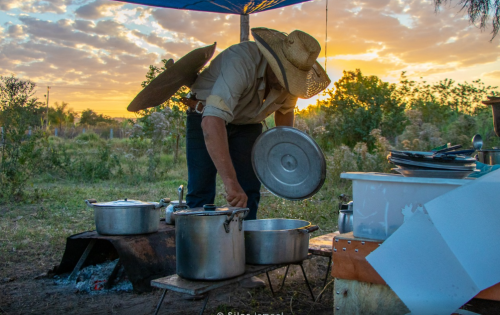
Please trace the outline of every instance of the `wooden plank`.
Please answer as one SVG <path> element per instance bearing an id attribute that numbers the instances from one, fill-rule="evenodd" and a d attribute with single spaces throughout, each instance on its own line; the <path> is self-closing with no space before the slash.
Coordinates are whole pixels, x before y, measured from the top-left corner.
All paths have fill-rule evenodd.
<path id="1" fill-rule="evenodd" d="M 382 278 L 366 260 L 366 256 L 376 249 L 383 242 L 381 241 L 360 239 L 342 234 L 334 238 L 333 245 L 333 249 L 332 260 L 333 258 L 332 275 L 334 278 L 338 278 L 350 280 L 354 280 L 378 284 L 385 284 L 385 282 Z"/>
<path id="2" fill-rule="evenodd" d="M 365 238 L 355 237 L 353 234 L 353 232 L 347 232 L 349 233 L 345 233 L 337 235 L 335 238 L 339 240 L 352 240 L 368 242 L 382 243 L 383 242 L 382 240 L 378 240 Z"/>
<path id="3" fill-rule="evenodd" d="M 339 278 L 345 280 L 355 280 L 368 283 L 384 285 L 386 284 L 382 278 L 366 260 L 366 256 L 378 248 L 379 245 L 384 242 L 380 240 L 374 240 L 354 237 L 352 232 L 344 234 L 336 235 L 333 242 L 333 251 L 332 255 L 333 259 L 332 274 L 333 278 Z M 475 298 L 483 299 L 487 300 L 500 301 L 500 283 L 480 292 Z"/>
<path id="4" fill-rule="evenodd" d="M 154 280 L 151 281 L 151 286 L 166 289 L 173 291 L 192 295 L 196 295 L 211 291 L 211 290 L 235 283 L 248 278 L 270 271 L 287 266 L 287 264 L 281 264 L 279 265 L 246 265 L 244 274 L 240 276 L 225 280 L 207 281 L 199 281 L 183 279 L 177 275 L 174 275 Z"/>
<path id="5" fill-rule="evenodd" d="M 338 231 L 331 233 L 312 238 L 310 239 L 309 244 L 309 253 L 315 255 L 327 257 L 331 257 L 332 253 L 332 243 L 335 236 L 339 235 Z"/>
<path id="6" fill-rule="evenodd" d="M 497 283 L 497 284 L 490 287 L 482 291 L 477 295 L 476 294 L 475 298 L 483 299 L 487 300 L 500 301 L 500 283 Z"/>
<path id="7" fill-rule="evenodd" d="M 192 295 L 198 295 L 224 286 L 229 285 L 254 276 L 270 271 L 284 267 L 288 265 L 301 264 L 302 262 L 295 263 L 270 265 L 245 265 L 245 273 L 239 276 L 230 279 L 209 281 L 191 280 L 184 279 L 175 274 L 173 275 L 157 279 L 151 281 L 151 286 L 155 287 Z M 310 259 L 314 255 L 308 254 L 306 259 Z"/>

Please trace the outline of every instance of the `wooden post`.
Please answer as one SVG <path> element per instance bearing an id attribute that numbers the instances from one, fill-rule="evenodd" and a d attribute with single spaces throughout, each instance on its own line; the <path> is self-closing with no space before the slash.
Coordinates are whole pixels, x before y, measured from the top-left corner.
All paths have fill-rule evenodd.
<path id="1" fill-rule="evenodd" d="M 244 14 L 240 15 L 240 42 L 250 41 L 249 40 L 249 33 L 250 29 L 249 20 L 249 15 L 247 14 Z"/>
<path id="2" fill-rule="evenodd" d="M 111 127 L 110 132 L 110 139 L 113 139 L 113 130 Z"/>

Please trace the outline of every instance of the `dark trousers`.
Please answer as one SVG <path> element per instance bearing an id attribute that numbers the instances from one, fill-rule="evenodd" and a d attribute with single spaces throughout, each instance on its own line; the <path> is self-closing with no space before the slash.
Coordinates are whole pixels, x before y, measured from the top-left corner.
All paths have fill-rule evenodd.
<path id="1" fill-rule="evenodd" d="M 216 189 L 216 178 L 217 170 L 206 148 L 203 133 L 201 126 L 202 116 L 196 113 L 188 113 L 187 118 L 186 132 L 188 176 L 187 204 L 190 208 L 201 207 L 205 204 L 214 204 Z M 235 169 L 238 181 L 248 198 L 247 206 L 250 210 L 245 220 L 252 220 L 256 219 L 257 210 L 260 199 L 260 188 L 261 184 L 257 178 L 254 172 L 251 161 L 251 153 L 253 145 L 262 131 L 262 124 L 237 125 L 229 124 L 226 127 L 228 138 L 229 151 L 232 162 Z"/>

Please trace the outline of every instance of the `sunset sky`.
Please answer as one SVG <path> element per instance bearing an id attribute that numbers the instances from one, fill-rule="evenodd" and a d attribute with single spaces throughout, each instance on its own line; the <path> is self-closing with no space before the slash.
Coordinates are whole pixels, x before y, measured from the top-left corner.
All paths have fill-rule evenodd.
<path id="1" fill-rule="evenodd" d="M 12 75 L 37 82 L 37 96 L 43 99 L 47 86 L 51 86 L 49 103 L 66 101 L 77 112 L 88 108 L 113 117 L 134 117 L 125 109 L 140 89 L 150 64 L 159 65 L 162 58 L 179 58 L 194 48 L 217 42 L 218 52 L 239 41 L 240 16 L 149 7 L 108 0 L 23 0 L 0 0 L 0 76 Z M 369 0 L 363 1 L 329 0 L 328 21 L 327 71 L 333 82 L 340 78 L 343 70 L 360 69 L 366 75 L 376 75 L 386 81 L 397 82 L 401 72 L 406 70 L 409 77 L 415 79 L 422 77 L 430 83 L 449 77 L 460 82 L 480 79 L 490 85 L 500 86 L 500 35 L 491 41 L 491 29 L 481 30 L 470 24 L 456 1 L 436 12 L 432 1 L 408 0 Z M 325 0 L 317 0 L 301 4 L 250 15 L 250 27 L 262 26 L 288 32 L 298 28 L 316 37 L 323 47 L 319 61 L 324 66 L 325 20 Z M 303 108 L 317 101 L 313 99 L 299 101 L 299 107 Z"/>

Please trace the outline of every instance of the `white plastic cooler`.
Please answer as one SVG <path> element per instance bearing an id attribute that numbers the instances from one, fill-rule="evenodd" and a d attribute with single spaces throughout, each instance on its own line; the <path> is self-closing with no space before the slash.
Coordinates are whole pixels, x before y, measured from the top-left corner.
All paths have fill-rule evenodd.
<path id="1" fill-rule="evenodd" d="M 341 174 L 341 178 L 353 180 L 353 233 L 355 237 L 383 240 L 387 239 L 391 234 L 403 224 L 405 215 L 410 215 L 420 206 L 431 200 L 456 188 L 472 181 L 472 179 L 455 179 L 433 178 L 407 177 L 397 174 L 352 172 Z"/>

